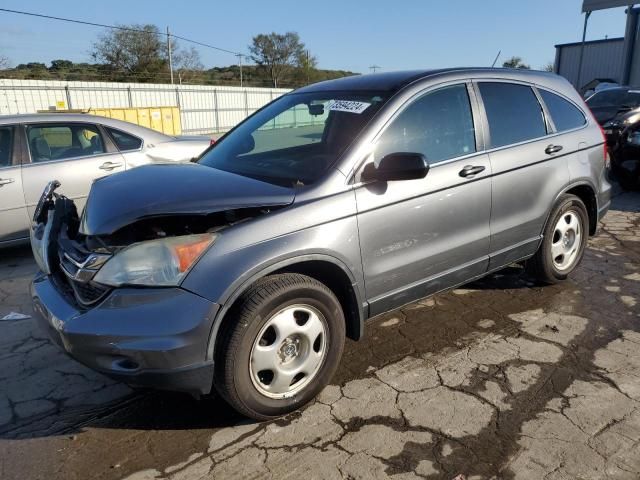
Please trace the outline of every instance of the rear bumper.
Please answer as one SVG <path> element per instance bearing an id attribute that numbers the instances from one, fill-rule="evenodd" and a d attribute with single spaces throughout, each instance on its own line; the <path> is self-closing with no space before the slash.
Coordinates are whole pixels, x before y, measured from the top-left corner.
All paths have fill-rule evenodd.
<path id="1" fill-rule="evenodd" d="M 206 394 L 211 390 L 213 375 L 213 363 L 205 359 L 213 320 L 220 306 L 199 296 L 179 288 L 150 288 L 140 289 L 126 288 L 113 290 L 98 306 L 89 310 L 80 310 L 57 290 L 49 277 L 42 275 L 35 278 L 30 289 L 39 323 L 56 343 L 75 359 L 93 369 L 129 384 L 157 388 L 185 391 L 196 394 Z"/>

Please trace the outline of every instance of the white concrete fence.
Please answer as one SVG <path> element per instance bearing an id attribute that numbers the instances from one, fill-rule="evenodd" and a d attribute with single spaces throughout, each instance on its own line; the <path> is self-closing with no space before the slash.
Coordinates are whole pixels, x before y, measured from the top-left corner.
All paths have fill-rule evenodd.
<path id="1" fill-rule="evenodd" d="M 205 134 L 227 131 L 256 110 L 277 97 L 291 90 L 287 89 L 217 86 L 93 82 L 0 79 L 0 115 L 34 113 L 41 110 L 57 109 L 71 109 L 149 107 L 173 106 L 180 108 L 182 129 L 183 134 Z M 294 117 L 293 123 L 305 123 L 303 118 L 297 121 Z M 304 110 L 299 113 L 310 119 Z"/>

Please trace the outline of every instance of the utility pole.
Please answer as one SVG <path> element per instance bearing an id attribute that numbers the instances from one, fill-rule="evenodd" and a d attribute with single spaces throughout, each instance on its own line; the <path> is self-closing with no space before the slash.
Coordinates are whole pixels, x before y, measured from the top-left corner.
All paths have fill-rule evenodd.
<path id="1" fill-rule="evenodd" d="M 239 58 L 240 79 L 240 87 L 243 87 L 243 79 L 242 60 L 243 54 L 239 53 L 235 55 Z"/>
<path id="2" fill-rule="evenodd" d="M 582 70 L 586 37 L 588 22 L 590 16 L 592 12 L 588 10 L 585 14 L 582 39 L 579 55 L 578 72 L 577 71 L 576 89 L 580 92 L 581 96 L 584 92 L 581 91 L 582 74 Z"/>
<path id="3" fill-rule="evenodd" d="M 374 73 L 376 73 L 377 70 L 381 68 L 380 66 L 373 64 L 375 65 L 370 66 L 369 69 Z"/>
<path id="4" fill-rule="evenodd" d="M 167 40 L 168 56 L 170 72 L 170 77 L 171 83 L 173 86 L 174 82 L 174 76 L 172 58 L 171 36 L 170 33 L 168 25 L 167 28 Z"/>
<path id="5" fill-rule="evenodd" d="M 310 82 L 310 60 L 309 62 L 310 56 L 308 48 L 305 53 L 306 53 L 306 68 L 307 84 L 311 83 Z"/>

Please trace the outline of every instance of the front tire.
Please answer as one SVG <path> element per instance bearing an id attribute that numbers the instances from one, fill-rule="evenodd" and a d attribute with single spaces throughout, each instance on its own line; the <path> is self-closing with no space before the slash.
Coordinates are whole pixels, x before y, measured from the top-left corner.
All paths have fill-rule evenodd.
<path id="1" fill-rule="evenodd" d="M 565 280 L 575 269 L 582 259 L 588 238 L 589 226 L 589 220 L 587 210 L 581 199 L 574 195 L 566 194 L 561 196 L 551 212 L 543 233 L 543 240 L 536 254 L 526 262 L 527 271 L 537 279 L 543 282 L 553 284 Z"/>
<path id="2" fill-rule="evenodd" d="M 268 276 L 255 283 L 238 301 L 225 320 L 216 347 L 216 367 L 214 385 L 219 394 L 240 413 L 257 420 L 266 420 L 284 415 L 299 408 L 314 398 L 331 379 L 339 363 L 344 346 L 345 334 L 345 320 L 340 303 L 328 287 L 312 278 L 300 274 L 287 273 Z"/>

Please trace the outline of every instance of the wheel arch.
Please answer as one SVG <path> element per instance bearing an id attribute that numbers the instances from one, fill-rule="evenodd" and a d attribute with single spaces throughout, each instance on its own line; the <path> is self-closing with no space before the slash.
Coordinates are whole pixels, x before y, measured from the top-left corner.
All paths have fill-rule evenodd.
<path id="1" fill-rule="evenodd" d="M 269 275 L 279 273 L 300 273 L 315 279 L 326 285 L 337 297 L 343 309 L 347 337 L 358 341 L 363 334 L 365 315 L 361 293 L 354 275 L 348 267 L 340 260 L 329 255 L 321 254 L 308 254 L 302 256 L 294 257 L 272 264 L 260 270 L 245 281 L 230 294 L 218 312 L 214 320 L 211 331 L 207 351 L 207 360 L 213 359 L 220 328 L 229 312 L 243 293 L 257 281 Z"/>
<path id="2" fill-rule="evenodd" d="M 594 236 L 597 230 L 598 214 L 598 204 L 596 194 L 596 188 L 589 181 L 580 181 L 568 185 L 558 194 L 551 205 L 542 229 L 541 234 L 545 229 L 549 220 L 550 215 L 554 207 L 562 195 L 567 194 L 571 194 L 576 196 L 582 200 L 586 207 L 589 219 L 589 235 Z"/>

